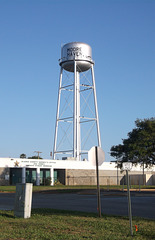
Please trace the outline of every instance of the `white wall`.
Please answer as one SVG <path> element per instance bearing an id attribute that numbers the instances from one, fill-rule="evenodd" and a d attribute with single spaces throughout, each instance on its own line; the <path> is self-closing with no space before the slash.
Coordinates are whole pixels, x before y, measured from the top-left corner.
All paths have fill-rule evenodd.
<path id="1" fill-rule="evenodd" d="M 71 169 L 95 169 L 95 167 L 91 165 L 88 161 L 78 161 L 72 160 L 74 161 L 68 160 L 54 160 L 44 159 L 40 160 L 34 159 L 29 159 L 11 158 L 0 158 L 0 167 L 10 167 L 8 168 L 17 167 L 22 167 L 35 168 L 39 167 L 44 168 Z M 108 162 L 104 162 L 99 168 L 101 170 L 116 170 L 117 168 L 115 163 Z M 142 166 L 139 164 L 136 165 L 138 166 L 133 166 L 132 168 L 132 172 L 135 171 L 142 171 Z M 145 168 L 145 173 L 146 171 L 151 173 L 152 175 L 154 171 L 155 173 L 155 165 L 154 167 L 146 169 Z"/>

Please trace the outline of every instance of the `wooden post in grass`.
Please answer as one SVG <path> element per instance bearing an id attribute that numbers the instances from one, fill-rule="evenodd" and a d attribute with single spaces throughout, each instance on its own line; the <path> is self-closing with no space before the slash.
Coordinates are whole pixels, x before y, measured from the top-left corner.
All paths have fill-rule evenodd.
<path id="1" fill-rule="evenodd" d="M 96 166 L 96 170 L 97 184 L 97 197 L 98 201 L 97 201 L 98 203 L 97 208 L 99 217 L 101 217 L 101 209 L 100 194 L 99 177 L 99 172 L 98 167 L 103 163 L 105 159 L 105 155 L 103 149 L 102 151 L 101 147 L 99 147 L 95 146 L 91 148 L 88 152 L 88 159 L 91 165 Z"/>
<path id="2" fill-rule="evenodd" d="M 101 206 L 100 195 L 100 191 L 99 178 L 98 163 L 98 158 L 97 145 L 95 148 L 96 162 L 96 168 L 97 182 L 97 189 L 98 203 L 98 216 L 101 217 Z"/>

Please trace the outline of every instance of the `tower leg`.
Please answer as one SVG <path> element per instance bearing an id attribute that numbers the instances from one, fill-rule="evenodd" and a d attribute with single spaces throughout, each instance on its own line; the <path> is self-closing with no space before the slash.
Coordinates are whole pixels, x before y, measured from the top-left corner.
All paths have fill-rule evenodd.
<path id="1" fill-rule="evenodd" d="M 74 111 L 73 115 L 74 113 L 73 119 L 74 123 L 73 124 L 73 156 L 76 160 L 77 154 L 77 80 L 76 61 L 74 61 Z"/>
<path id="2" fill-rule="evenodd" d="M 80 156 L 80 124 L 80 80 L 79 71 L 78 73 L 77 68 L 76 61 L 74 61 L 74 120 L 73 131 L 74 135 L 73 140 L 73 155 L 76 160 L 80 160 L 81 157 Z"/>
<path id="3" fill-rule="evenodd" d="M 94 97 L 95 110 L 96 118 L 97 133 L 98 141 L 98 146 L 101 147 L 101 142 L 100 131 L 99 124 L 98 109 L 97 104 L 96 89 L 95 83 L 94 68 L 92 64 L 91 70 L 93 83 Z"/>
<path id="4" fill-rule="evenodd" d="M 58 94 L 57 109 L 57 113 L 56 117 L 55 130 L 54 142 L 53 155 L 53 159 L 55 159 L 56 153 L 56 146 L 57 140 L 58 126 L 59 113 L 60 107 L 60 102 L 61 92 L 62 78 L 63 68 L 61 67 L 60 73 L 59 88 Z"/>
<path id="5" fill-rule="evenodd" d="M 80 137 L 81 139 L 80 134 L 80 75 L 78 71 L 77 73 L 77 94 L 76 92 L 77 98 L 77 125 L 76 123 L 77 127 L 77 141 L 76 139 L 77 143 L 77 160 L 81 160 L 80 149 L 81 151 L 81 142 Z"/>

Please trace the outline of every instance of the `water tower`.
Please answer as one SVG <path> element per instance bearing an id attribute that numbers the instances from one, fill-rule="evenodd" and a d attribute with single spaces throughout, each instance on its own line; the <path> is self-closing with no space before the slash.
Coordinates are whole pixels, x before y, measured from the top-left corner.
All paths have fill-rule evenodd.
<path id="1" fill-rule="evenodd" d="M 57 109 L 55 131 L 54 142 L 53 155 L 54 159 L 69 159 L 80 160 L 87 159 L 87 154 L 91 147 L 95 145 L 101 147 L 99 123 L 98 113 L 96 92 L 94 72 L 94 63 L 92 59 L 92 52 L 91 47 L 87 44 L 80 42 L 72 42 L 66 44 L 62 46 L 61 51 L 61 59 L 59 60 L 60 70 L 59 88 L 58 93 Z"/>

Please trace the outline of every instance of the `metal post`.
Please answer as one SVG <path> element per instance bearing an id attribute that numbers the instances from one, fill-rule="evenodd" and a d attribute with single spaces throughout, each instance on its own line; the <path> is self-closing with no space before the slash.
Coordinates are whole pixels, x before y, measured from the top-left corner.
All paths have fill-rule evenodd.
<path id="1" fill-rule="evenodd" d="M 51 181 L 50 185 L 53 186 L 54 184 L 54 169 L 52 168 L 50 168 L 50 175 Z"/>
<path id="2" fill-rule="evenodd" d="M 23 184 L 26 183 L 26 168 L 24 166 L 22 169 L 22 182 Z"/>
<path id="3" fill-rule="evenodd" d="M 117 185 L 119 185 L 118 174 L 118 160 L 117 163 Z"/>
<path id="4" fill-rule="evenodd" d="M 100 193 L 99 178 L 98 163 L 98 159 L 97 146 L 95 148 L 96 165 L 96 169 L 97 179 L 97 188 L 98 202 L 98 214 L 100 218 L 101 216 L 101 206 L 100 197 Z"/>
<path id="5" fill-rule="evenodd" d="M 107 179 L 107 191 L 109 191 L 109 179 Z"/>
<path id="6" fill-rule="evenodd" d="M 145 185 L 145 181 L 144 168 L 144 160 L 143 162 L 143 185 Z"/>
<path id="7" fill-rule="evenodd" d="M 40 168 L 38 166 L 36 169 L 36 185 L 39 186 L 40 184 Z"/>
<path id="8" fill-rule="evenodd" d="M 132 225 L 132 218 L 131 203 L 130 193 L 129 184 L 129 179 L 128 170 L 126 170 L 127 185 L 127 189 L 128 201 L 128 212 L 130 224 L 130 228 L 131 236 L 133 236 Z"/>

